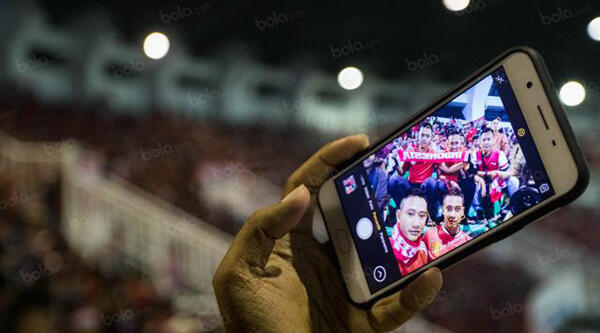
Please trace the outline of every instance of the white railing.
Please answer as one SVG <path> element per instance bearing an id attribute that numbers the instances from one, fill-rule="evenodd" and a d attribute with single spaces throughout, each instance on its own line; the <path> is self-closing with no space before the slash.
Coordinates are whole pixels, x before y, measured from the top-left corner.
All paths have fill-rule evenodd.
<path id="1" fill-rule="evenodd" d="M 43 185 L 38 176 L 40 169 L 45 173 L 58 172 L 61 180 L 61 228 L 69 245 L 85 259 L 104 270 L 124 262 L 148 274 L 164 293 L 172 293 L 182 288 L 205 296 L 202 304 L 194 304 L 195 310 L 205 312 L 215 308 L 211 282 L 214 271 L 229 246 L 231 236 L 136 187 L 115 176 L 105 176 L 83 164 L 81 156 L 86 155 L 75 142 L 51 143 L 31 143 L 19 141 L 5 134 L 0 134 L 0 170 L 14 181 L 18 193 L 33 193 L 40 190 Z"/>

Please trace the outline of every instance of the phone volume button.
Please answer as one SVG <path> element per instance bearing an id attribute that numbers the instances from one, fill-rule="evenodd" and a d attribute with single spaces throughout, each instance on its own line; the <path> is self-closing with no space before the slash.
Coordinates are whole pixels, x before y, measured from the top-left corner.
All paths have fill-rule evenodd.
<path id="1" fill-rule="evenodd" d="M 350 250 L 350 240 L 347 233 L 344 229 L 339 229 L 336 233 L 335 238 L 336 236 L 338 247 L 342 253 L 348 253 Z"/>

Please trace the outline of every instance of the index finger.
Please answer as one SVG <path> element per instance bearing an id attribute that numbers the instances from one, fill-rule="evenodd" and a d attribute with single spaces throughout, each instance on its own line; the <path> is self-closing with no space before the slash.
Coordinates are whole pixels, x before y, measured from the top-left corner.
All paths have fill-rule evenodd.
<path id="1" fill-rule="evenodd" d="M 347 160 L 362 150 L 369 146 L 369 142 L 368 137 L 364 134 L 356 134 L 329 143 L 321 148 L 298 168 L 292 174 L 288 179 L 284 188 L 283 196 L 287 195 L 290 191 L 303 184 L 313 193 L 325 182 L 330 174 L 336 166 Z"/>
<path id="2" fill-rule="evenodd" d="M 334 170 L 336 166 L 347 160 L 362 150 L 368 147 L 369 143 L 368 137 L 364 134 L 357 134 L 334 141 L 324 146 L 307 160 L 296 170 L 292 174 L 288 179 L 284 188 L 283 195 L 284 196 L 294 189 L 303 184 L 307 187 L 311 194 L 311 205 L 306 216 L 300 223 L 299 228 L 311 227 L 310 222 L 312 222 L 312 209 L 315 203 L 317 193 L 320 188 Z M 310 218 L 306 217 L 310 215 Z"/>

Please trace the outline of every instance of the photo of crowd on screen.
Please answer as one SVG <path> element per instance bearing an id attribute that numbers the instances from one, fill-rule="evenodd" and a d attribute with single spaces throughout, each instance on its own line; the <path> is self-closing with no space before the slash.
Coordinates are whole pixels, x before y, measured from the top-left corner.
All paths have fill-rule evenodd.
<path id="1" fill-rule="evenodd" d="M 383 218 L 387 234 L 404 274 L 409 272 L 497 226 L 527 208 L 540 202 L 539 193 L 503 104 L 492 80 L 489 76 L 478 84 L 487 84 L 485 96 L 472 96 L 483 89 L 470 89 L 386 145 L 363 162 L 378 208 Z M 474 104 L 483 105 L 478 112 L 474 109 Z"/>

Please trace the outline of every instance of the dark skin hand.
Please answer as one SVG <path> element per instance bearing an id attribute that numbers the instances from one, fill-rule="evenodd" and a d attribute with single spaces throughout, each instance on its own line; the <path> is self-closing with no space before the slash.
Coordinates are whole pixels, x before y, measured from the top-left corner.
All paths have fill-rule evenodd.
<path id="1" fill-rule="evenodd" d="M 368 138 L 364 135 L 356 135 L 335 141 L 323 147 L 291 175 L 284 188 L 282 201 L 257 211 L 250 216 L 232 243 L 215 274 L 213 284 L 221 313 L 227 332 L 379 332 L 393 330 L 424 309 L 436 296 L 442 285 L 442 276 L 438 268 L 431 268 L 402 290 L 378 301 L 370 309 L 361 309 L 352 304 L 346 291 L 343 279 L 335 265 L 331 248 L 318 242 L 312 235 L 312 223 L 318 189 L 337 165 L 348 159 L 368 146 Z"/>

